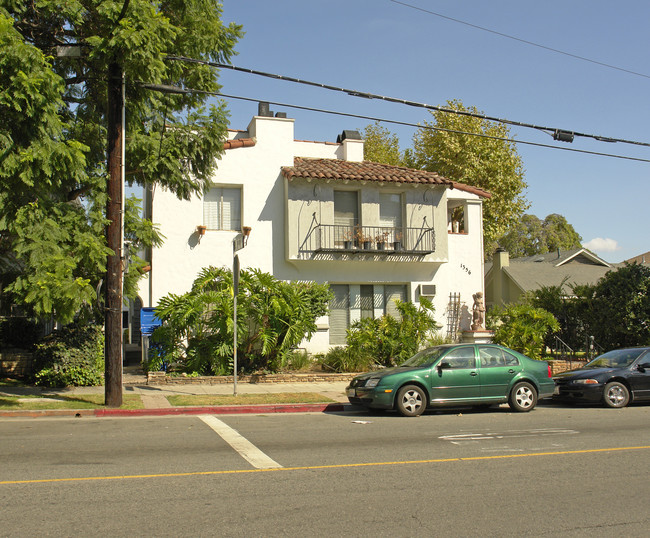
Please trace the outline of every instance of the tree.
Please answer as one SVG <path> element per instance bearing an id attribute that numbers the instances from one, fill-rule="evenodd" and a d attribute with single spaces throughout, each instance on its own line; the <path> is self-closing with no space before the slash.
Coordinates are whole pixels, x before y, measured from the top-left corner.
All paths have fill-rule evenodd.
<path id="1" fill-rule="evenodd" d="M 547 216 L 544 221 L 542 226 L 543 230 L 543 235 L 546 246 L 548 252 L 552 252 L 558 250 L 567 250 L 581 247 L 582 238 L 575 230 L 572 225 L 567 222 L 566 218 L 561 215 L 553 213 Z"/>
<path id="2" fill-rule="evenodd" d="M 0 99 L 0 249 L 15 252 L 23 274 L 9 287 L 15 299 L 31 307 L 33 315 L 54 314 L 60 322 L 69 322 L 82 310 L 96 306 L 107 251 L 104 236 L 106 196 L 106 101 L 108 65 L 119 61 L 126 80 L 126 177 L 129 185 L 161 185 L 183 198 L 205 191 L 226 137 L 227 116 L 223 103 L 206 109 L 207 94 L 198 92 L 175 94 L 156 92 L 141 85 L 172 85 L 210 92 L 219 91 L 215 69 L 198 63 L 171 61 L 168 55 L 227 63 L 242 29 L 234 24 L 225 27 L 220 20 L 221 7 L 215 0 L 169 0 L 161 3 L 149 0 L 89 1 L 46 0 L 1 2 L 0 7 L 0 79 L 3 89 Z M 132 252 L 161 240 L 150 222 L 139 219 L 131 202 L 124 230 L 133 242 Z M 132 291 L 143 262 L 134 257 L 124 287 Z M 80 56 L 57 57 L 57 46 L 69 51 L 80 49 Z"/>
<path id="3" fill-rule="evenodd" d="M 412 152 L 407 157 L 417 168 L 434 171 L 447 178 L 484 189 L 493 194 L 492 198 L 483 202 L 484 248 L 486 254 L 494 252 L 498 240 L 511 225 L 518 221 L 529 205 L 523 193 L 527 186 L 524 180 L 524 171 L 522 161 L 516 150 L 515 144 L 511 141 L 508 126 L 476 117 L 482 113 L 474 107 L 466 107 L 458 100 L 448 101 L 448 108 L 472 114 L 472 116 L 438 111 L 432 112 L 434 122 L 424 121 L 421 128 L 414 135 Z"/>
<path id="4" fill-rule="evenodd" d="M 375 122 L 366 126 L 362 131 L 362 137 L 364 141 L 364 160 L 379 163 L 397 166 L 404 166 L 404 161 L 400 152 L 398 136 L 381 126 L 379 122 Z"/>
<path id="5" fill-rule="evenodd" d="M 606 273 L 591 290 L 591 296 L 583 291 L 590 308 L 587 313 L 590 333 L 599 345 L 606 349 L 620 347 L 646 345 L 650 344 L 650 268 L 640 264 L 627 264 L 619 269 Z"/>
<path id="6" fill-rule="evenodd" d="M 581 247 L 582 238 L 561 214 L 550 214 L 543 221 L 534 215 L 524 214 L 521 219 L 511 225 L 508 230 L 498 241 L 499 245 L 507 250 L 512 258 L 522 257 L 545 253 L 558 250 L 567 250 Z"/>
<path id="7" fill-rule="evenodd" d="M 310 282 L 289 283 L 275 279 L 272 275 L 256 270 L 242 270 L 240 278 L 237 317 L 237 334 L 239 365 L 241 370 L 249 372 L 259 369 L 275 371 L 282 368 L 290 353 L 303 339 L 311 337 L 317 330 L 316 319 L 326 314 L 331 294 L 327 285 Z M 156 368 L 162 360 L 179 363 L 185 371 L 216 375 L 231 374 L 233 366 L 234 324 L 232 270 L 210 267 L 202 270 L 193 284 L 191 291 L 181 295 L 170 294 L 162 298 L 155 312 L 164 323 L 154 333 L 154 339 L 161 343 L 163 352 L 149 367 Z"/>

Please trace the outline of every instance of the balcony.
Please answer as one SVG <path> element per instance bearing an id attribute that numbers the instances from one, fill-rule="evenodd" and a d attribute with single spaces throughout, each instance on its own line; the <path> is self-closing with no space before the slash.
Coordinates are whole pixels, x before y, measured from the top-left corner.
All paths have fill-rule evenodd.
<path id="1" fill-rule="evenodd" d="M 311 228 L 307 237 L 301 246 L 300 252 L 329 253 L 368 254 L 381 255 L 415 255 L 422 256 L 435 252 L 435 234 L 433 228 L 401 228 L 370 226 L 329 225 L 318 224 Z"/>

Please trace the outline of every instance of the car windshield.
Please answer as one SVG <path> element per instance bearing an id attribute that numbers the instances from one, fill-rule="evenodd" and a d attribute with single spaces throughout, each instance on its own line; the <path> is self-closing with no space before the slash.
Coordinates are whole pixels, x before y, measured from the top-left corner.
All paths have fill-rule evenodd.
<path id="1" fill-rule="evenodd" d="M 435 347 L 423 350 L 419 352 L 400 365 L 400 367 L 419 367 L 428 366 L 434 363 L 447 349 L 443 347 Z"/>
<path id="2" fill-rule="evenodd" d="M 629 366 L 646 350 L 640 349 L 623 349 L 610 351 L 602 355 L 585 365 L 585 368 L 624 368 Z"/>

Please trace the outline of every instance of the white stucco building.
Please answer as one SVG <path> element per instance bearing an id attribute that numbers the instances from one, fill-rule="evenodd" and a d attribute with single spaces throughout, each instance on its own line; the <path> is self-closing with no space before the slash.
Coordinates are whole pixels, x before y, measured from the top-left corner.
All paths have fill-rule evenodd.
<path id="1" fill-rule="evenodd" d="M 336 142 L 294 141 L 294 120 L 270 115 L 254 116 L 246 131 L 232 131 L 212 181 L 214 186 L 206 196 L 183 201 L 161 188 L 145 194 L 145 208 L 166 239 L 162 247 L 151 250 L 149 274 L 140 282 L 140 297 L 144 306 L 154 307 L 165 294 L 187 292 L 201 268 L 208 266 L 233 266 L 233 241 L 245 226 L 252 228 L 246 247 L 238 252 L 242 268 L 255 267 L 283 280 L 310 280 L 329 283 L 335 295 L 330 315 L 319 320 L 319 330 L 305 346 L 311 352 L 325 352 L 330 346 L 345 343 L 345 329 L 358 318 L 394 311 L 394 299 L 418 301 L 422 294 L 432 299 L 444 334 L 454 327 L 468 329 L 471 322 L 472 294 L 483 291 L 483 255 L 482 200 L 490 193 L 443 178 L 435 173 L 372 163 L 363 161 L 363 142 L 355 131 L 343 131 Z M 450 310 L 450 296 L 459 295 L 459 304 Z M 458 324 L 451 322 L 457 312 Z"/>

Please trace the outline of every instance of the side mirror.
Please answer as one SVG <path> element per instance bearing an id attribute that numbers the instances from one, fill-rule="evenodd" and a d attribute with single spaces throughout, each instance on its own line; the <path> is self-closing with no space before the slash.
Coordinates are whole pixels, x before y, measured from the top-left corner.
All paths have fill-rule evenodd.
<path id="1" fill-rule="evenodd" d="M 446 361 L 441 361 L 443 362 L 439 363 L 438 367 L 440 370 L 445 369 L 450 369 L 451 367 L 450 363 Z"/>
<path id="2" fill-rule="evenodd" d="M 645 369 L 650 369 L 650 363 L 645 363 L 637 365 L 637 370 L 641 372 L 645 372 L 647 370 Z"/>

